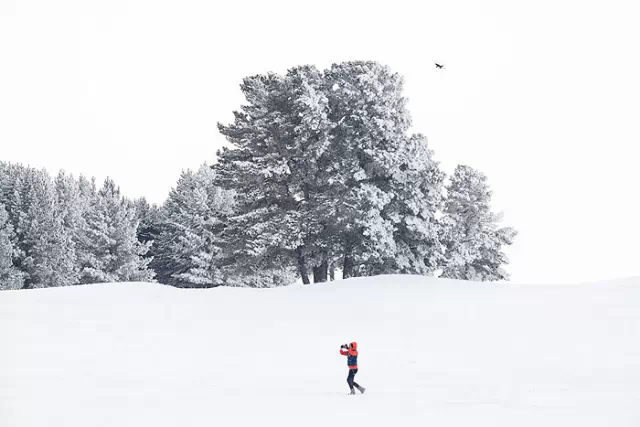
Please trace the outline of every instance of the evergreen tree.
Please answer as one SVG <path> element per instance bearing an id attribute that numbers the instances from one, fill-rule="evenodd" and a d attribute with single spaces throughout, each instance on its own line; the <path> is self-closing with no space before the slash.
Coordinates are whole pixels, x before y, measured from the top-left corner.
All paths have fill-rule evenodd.
<path id="1" fill-rule="evenodd" d="M 418 134 L 408 138 L 404 145 L 396 152 L 398 165 L 389 181 L 393 196 L 380 212 L 380 218 L 384 220 L 392 236 L 385 232 L 376 234 L 387 238 L 379 241 L 377 247 L 371 248 L 378 256 L 369 260 L 364 270 L 366 275 L 396 273 L 425 275 L 434 273 L 443 260 L 444 248 L 440 240 L 442 226 L 439 220 L 443 207 L 444 174 L 440 169 L 438 163 L 433 160 L 433 155 L 424 136 Z"/>
<path id="2" fill-rule="evenodd" d="M 401 226 L 397 221 L 419 221 L 403 213 L 411 199 L 401 199 L 396 193 L 403 184 L 393 180 L 409 153 L 431 153 L 413 146 L 423 143 L 423 138 L 406 136 L 411 121 L 402 92 L 403 82 L 401 77 L 378 63 L 355 61 L 335 65 L 323 73 L 310 66 L 296 67 L 283 76 L 272 74 L 247 78 L 241 87 L 248 102 L 237 115 L 233 125 L 218 127 L 234 147 L 219 152 L 220 161 L 216 167 L 221 185 L 238 193 L 238 209 L 224 232 L 225 240 L 244 264 L 254 270 L 277 265 L 296 265 L 304 283 L 310 283 L 308 267 L 313 269 L 314 282 L 325 281 L 340 262 L 345 277 L 371 273 L 397 256 L 399 238 L 403 237 L 402 250 L 414 252 L 413 271 L 432 271 L 439 247 L 433 240 L 437 234 L 433 211 L 424 211 L 439 205 L 442 177 L 429 154 L 410 177 L 418 181 L 410 186 L 419 195 L 436 196 L 435 201 L 423 200 L 419 216 L 422 225 Z M 400 267 L 389 265 L 381 268 L 385 271 Z M 424 238 L 422 242 L 417 250 L 415 242 Z M 429 267 L 420 267 L 429 258 Z"/>
<path id="3" fill-rule="evenodd" d="M 469 166 L 459 165 L 456 169 L 447 188 L 444 222 L 446 226 L 443 239 L 446 246 L 446 259 L 441 277 L 466 280 L 487 281 L 508 279 L 508 274 L 501 267 L 509 261 L 502 251 L 503 246 L 512 244 L 517 232 L 509 227 L 498 228 L 497 222 L 500 218 L 491 212 L 490 207 L 491 192 L 485 175 Z"/>
<path id="4" fill-rule="evenodd" d="M 320 215 L 314 208 L 320 208 L 315 200 L 319 199 L 322 188 L 323 156 L 328 148 L 328 133 L 330 124 L 327 120 L 328 102 L 322 88 L 322 75 L 314 66 L 293 68 L 286 76 L 271 74 L 245 78 L 241 88 L 248 102 L 236 116 L 235 122 L 228 126 L 219 125 L 219 129 L 233 145 L 233 149 L 224 149 L 218 153 L 219 162 L 216 166 L 220 184 L 237 194 L 237 214 L 230 218 L 225 232 L 226 242 L 240 264 L 245 265 L 249 271 L 274 268 L 284 265 L 297 265 L 304 282 L 308 284 L 307 262 L 315 236 L 322 231 L 317 219 Z"/>
<path id="5" fill-rule="evenodd" d="M 22 193 L 25 189 L 26 168 L 20 165 L 4 162 L 0 162 L 0 203 L 3 203 L 8 215 L 8 222 L 12 225 L 13 231 L 12 243 L 17 254 L 15 263 L 19 266 L 24 255 L 20 243 L 25 238 L 19 223 L 23 208 L 26 209 L 22 201 Z"/>
<path id="6" fill-rule="evenodd" d="M 16 252 L 12 242 L 14 238 L 13 233 L 13 228 L 9 220 L 9 216 L 3 204 L 0 202 L 0 290 L 7 289 L 21 289 L 23 285 L 23 275 L 13 264 L 13 262 Z"/>
<path id="7" fill-rule="evenodd" d="M 62 218 L 57 208 L 55 191 L 52 181 L 46 172 L 27 168 L 24 178 L 24 184 L 20 190 L 21 207 L 18 217 L 18 224 L 16 228 L 21 234 L 19 243 L 21 247 L 20 253 L 24 256 L 20 261 L 19 267 L 25 274 L 25 288 L 31 288 L 52 287 L 73 285 L 78 283 L 78 277 L 75 271 L 76 257 L 72 238 L 64 227 Z"/>
<path id="8" fill-rule="evenodd" d="M 60 216 L 64 228 L 66 232 L 71 238 L 71 242 L 76 258 L 74 265 L 74 273 L 79 279 L 80 273 L 80 264 L 77 260 L 83 258 L 83 232 L 86 226 L 86 222 L 84 216 L 89 207 L 88 198 L 84 197 L 80 188 L 80 183 L 73 176 L 61 170 L 54 181 L 56 196 L 56 208 Z"/>
<path id="9" fill-rule="evenodd" d="M 122 197 L 119 189 L 111 179 L 106 179 L 101 189 L 96 193 L 89 189 L 84 189 L 90 196 L 90 206 L 85 215 L 86 227 L 82 236 L 83 255 L 81 262 L 82 283 L 133 281 L 150 281 L 153 277 L 153 272 L 147 268 L 149 260 L 143 257 L 150 245 L 138 242 L 136 233 L 138 225 L 134 204 Z"/>
<path id="10" fill-rule="evenodd" d="M 233 205 L 233 194 L 214 185 L 215 173 L 210 167 L 202 165 L 197 172 L 183 171 L 175 189 L 172 190 L 163 208 L 163 217 L 166 221 L 159 238 L 158 256 L 153 265 L 159 268 L 158 275 L 161 282 L 176 286 L 203 287 L 219 286 L 223 283 L 223 274 L 215 261 L 221 253 L 217 243 L 217 236 L 221 231 L 222 224 L 221 217 L 231 212 Z"/>
<path id="11" fill-rule="evenodd" d="M 401 159 L 398 154 L 407 142 L 406 133 L 411 123 L 410 117 L 403 94 L 403 78 L 377 62 L 353 61 L 333 65 L 326 73 L 331 121 L 334 125 L 331 132 L 331 191 L 332 205 L 336 209 L 330 221 L 339 226 L 331 233 L 339 239 L 343 277 L 348 277 L 370 274 L 370 266 L 375 263 L 381 263 L 383 258 L 393 258 L 396 249 L 393 220 L 385 217 L 384 212 L 395 197 L 392 179 Z"/>
<path id="12" fill-rule="evenodd" d="M 227 224 L 228 217 L 234 212 L 235 202 L 235 195 L 233 191 L 225 190 L 216 185 L 216 174 L 208 165 L 202 165 L 197 172 L 184 171 L 161 210 L 163 222 L 158 242 L 157 253 L 151 265 L 157 273 L 160 282 L 180 287 L 213 287 L 222 285 L 229 286 L 267 287 L 292 283 L 296 279 L 287 268 L 274 268 L 252 272 L 243 266 L 231 250 L 227 250 L 221 236 Z"/>
<path id="13" fill-rule="evenodd" d="M 77 230 L 83 228 L 83 215 L 86 211 L 88 207 L 82 198 L 78 182 L 73 176 L 62 171 L 60 171 L 55 180 L 56 201 L 57 209 L 63 222 L 64 227 L 73 233 Z"/>

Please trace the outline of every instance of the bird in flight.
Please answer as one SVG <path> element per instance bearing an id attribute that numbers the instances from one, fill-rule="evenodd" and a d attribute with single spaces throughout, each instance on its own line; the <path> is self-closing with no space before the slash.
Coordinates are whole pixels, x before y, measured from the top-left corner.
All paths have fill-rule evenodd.
<path id="1" fill-rule="evenodd" d="M 443 69 L 444 67 L 443 65 L 436 63 L 435 62 L 436 68 Z"/>

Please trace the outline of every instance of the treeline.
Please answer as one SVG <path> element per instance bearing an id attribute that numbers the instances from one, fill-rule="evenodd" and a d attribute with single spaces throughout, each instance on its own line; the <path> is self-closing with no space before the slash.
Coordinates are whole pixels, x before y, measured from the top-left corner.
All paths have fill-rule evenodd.
<path id="1" fill-rule="evenodd" d="M 231 124 L 218 126 L 231 145 L 218 152 L 218 162 L 195 171 L 184 171 L 162 206 L 151 206 L 143 199 L 131 201 L 123 197 L 111 179 L 98 189 L 94 181 L 61 173 L 52 181 L 44 171 L 0 162 L 0 282 L 3 288 L 27 288 L 111 281 L 150 280 L 181 287 L 245 286 L 268 287 L 287 284 L 301 278 L 304 283 L 328 281 L 335 278 L 389 274 L 419 274 L 471 280 L 506 280 L 504 246 L 512 244 L 517 232 L 510 227 L 499 227 L 499 219 L 490 209 L 491 192 L 485 175 L 471 167 L 461 165 L 448 177 L 441 169 L 423 135 L 409 133 L 411 122 L 401 76 L 378 63 L 357 61 L 338 64 L 321 71 L 312 66 L 294 67 L 284 75 L 272 74 L 247 77 L 241 86 L 246 101 Z"/>
<path id="2" fill-rule="evenodd" d="M 147 281 L 152 279 L 153 273 L 147 266 L 150 260 L 143 257 L 148 251 L 149 244 L 140 243 L 137 238 L 137 210 L 132 202 L 123 197 L 113 181 L 107 178 L 101 188 L 96 187 L 95 181 L 81 176 L 77 179 L 61 171 L 53 181 L 46 171 L 0 161 L 0 287 L 4 289 L 26 289 L 114 281 Z"/>

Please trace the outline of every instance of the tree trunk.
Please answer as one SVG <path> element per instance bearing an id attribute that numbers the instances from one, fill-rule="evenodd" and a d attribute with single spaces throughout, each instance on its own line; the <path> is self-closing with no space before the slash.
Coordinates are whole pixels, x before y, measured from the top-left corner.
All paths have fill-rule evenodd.
<path id="1" fill-rule="evenodd" d="M 298 270 L 303 282 L 303 284 L 307 285 L 311 283 L 309 277 L 305 263 L 305 259 L 303 255 L 302 254 L 302 250 L 303 249 L 299 248 L 296 250 L 298 266 Z"/>
<path id="2" fill-rule="evenodd" d="M 343 279 L 346 279 L 354 276 L 354 267 L 353 260 L 351 256 L 351 254 L 345 254 L 344 258 L 343 267 Z"/>
<path id="3" fill-rule="evenodd" d="M 353 255 L 352 253 L 353 249 L 353 245 L 350 239 L 348 237 L 345 239 L 344 248 L 343 271 L 343 280 L 354 276 L 354 268 Z"/>
<path id="4" fill-rule="evenodd" d="M 326 282 L 327 280 L 328 267 L 328 263 L 325 259 L 319 266 L 313 268 L 314 279 L 314 283 Z"/>
<path id="5" fill-rule="evenodd" d="M 330 281 L 334 281 L 335 279 L 335 267 L 334 263 L 331 263 L 330 267 L 329 265 L 329 279 Z"/>

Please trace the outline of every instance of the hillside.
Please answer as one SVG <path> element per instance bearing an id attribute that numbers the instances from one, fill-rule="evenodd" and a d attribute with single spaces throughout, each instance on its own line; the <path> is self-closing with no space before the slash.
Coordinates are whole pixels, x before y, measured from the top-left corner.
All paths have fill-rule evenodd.
<path id="1" fill-rule="evenodd" d="M 0 424 L 7 427 L 190 426 L 325 426 L 329 425 L 402 426 L 640 426 L 640 279 L 567 286 L 459 282 L 412 276 L 380 276 L 314 285 L 267 289 L 221 288 L 201 290 L 187 290 L 146 283 L 119 283 L 0 293 Z M 346 359 L 338 354 L 340 344 L 354 340 L 360 344 L 359 371 L 355 380 L 367 388 L 365 395 L 348 396 Z"/>

